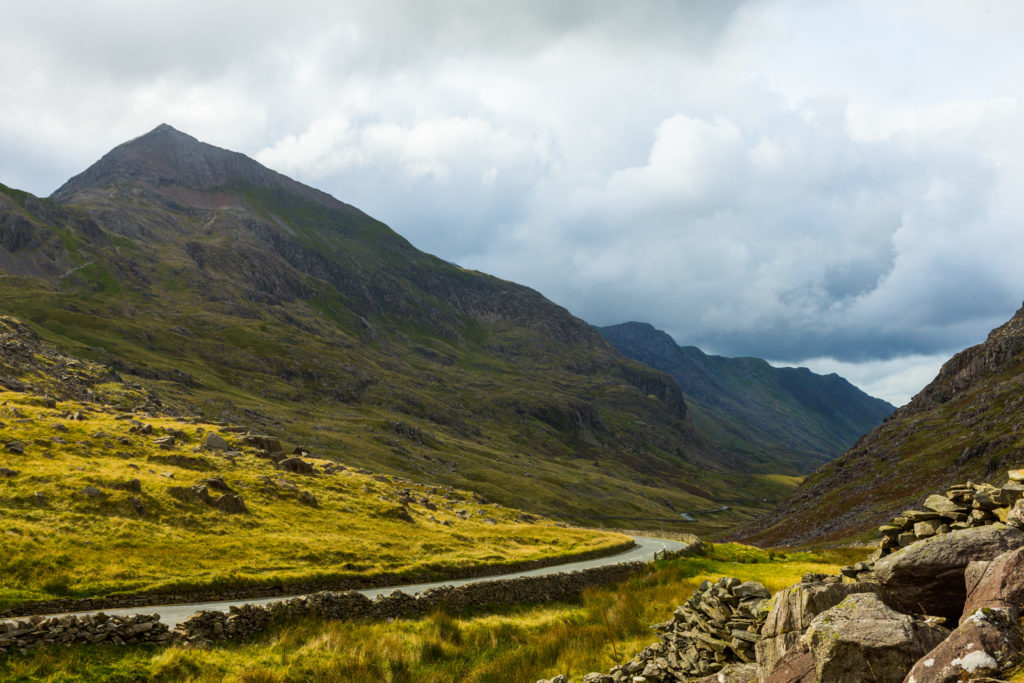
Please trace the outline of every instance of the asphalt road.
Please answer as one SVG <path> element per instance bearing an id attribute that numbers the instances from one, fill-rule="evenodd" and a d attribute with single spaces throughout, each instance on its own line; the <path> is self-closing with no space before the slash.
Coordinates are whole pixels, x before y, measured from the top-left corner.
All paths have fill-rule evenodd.
<path id="1" fill-rule="evenodd" d="M 411 594 L 431 588 L 443 586 L 456 586 L 483 581 L 541 575 L 585 569 L 619 563 L 652 561 L 655 553 L 663 550 L 674 551 L 684 549 L 687 544 L 678 541 L 638 536 L 634 537 L 636 547 L 623 553 L 595 559 L 569 563 L 520 572 L 483 577 L 418 584 L 383 587 L 358 591 L 371 598 L 397 590 Z M 260 605 L 300 596 L 294 595 L 253 599 L 123 608 L 56 614 L 40 615 L 45 617 L 60 616 L 67 614 L 94 614 L 100 611 L 110 616 L 159 613 L 162 621 L 172 629 L 197 611 L 208 610 L 227 611 L 231 605 L 253 604 Z"/>

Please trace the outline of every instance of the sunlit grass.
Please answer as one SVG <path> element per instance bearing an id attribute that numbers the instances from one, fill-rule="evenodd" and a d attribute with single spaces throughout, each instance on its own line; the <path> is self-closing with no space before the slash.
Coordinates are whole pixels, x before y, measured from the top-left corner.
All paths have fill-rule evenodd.
<path id="1" fill-rule="evenodd" d="M 589 671 L 605 671 L 658 639 L 649 624 L 666 620 L 703 580 L 728 575 L 761 581 L 774 590 L 796 583 L 807 572 L 834 573 L 858 553 L 850 550 L 815 553 L 770 553 L 733 544 L 712 545 L 707 556 L 661 561 L 616 585 L 586 590 L 579 600 L 539 605 L 521 605 L 488 612 L 437 613 L 421 620 L 398 620 L 391 623 L 294 621 L 248 642 L 216 646 L 208 651 L 168 648 L 87 646 L 38 651 L 0 661 L 0 678 L 7 680 L 108 680 L 285 682 L 290 681 L 460 681 L 533 681 L 566 672 L 576 681 Z"/>
<path id="2" fill-rule="evenodd" d="M 279 471 L 230 434 L 224 435 L 244 452 L 235 461 L 197 448 L 215 426 L 164 417 L 138 418 L 154 428 L 152 434 L 129 433 L 131 422 L 112 409 L 63 401 L 55 410 L 26 395 L 0 391 L 0 466 L 19 472 L 16 476 L 0 478 L 1 606 L 36 599 L 136 591 L 185 591 L 205 588 L 266 586 L 311 581 L 355 580 L 385 574 L 400 580 L 440 577 L 468 566 L 494 565 L 579 554 L 629 542 L 625 536 L 558 527 L 546 520 L 524 524 L 518 510 L 479 501 L 473 494 L 348 469 L 335 474 L 301 475 Z M 199 501 L 182 502 L 168 493 L 169 487 L 186 487 L 219 476 L 242 497 L 251 514 L 229 514 Z M 176 445 L 168 451 L 154 446 L 153 439 L 175 433 Z M 24 455 L 2 450 L 3 443 L 22 441 Z M 138 480 L 142 493 L 123 489 L 129 480 Z M 81 411 L 81 420 L 65 419 L 66 413 Z M 90 498 L 84 491 L 88 486 L 100 492 Z M 395 514 L 405 508 L 412 521 Z M 143 508 L 140 514 L 131 502 L 134 497 Z M 322 466 L 329 461 L 304 457 Z M 403 504 L 402 491 L 414 501 Z M 222 492 L 209 488 L 212 499 Z"/>

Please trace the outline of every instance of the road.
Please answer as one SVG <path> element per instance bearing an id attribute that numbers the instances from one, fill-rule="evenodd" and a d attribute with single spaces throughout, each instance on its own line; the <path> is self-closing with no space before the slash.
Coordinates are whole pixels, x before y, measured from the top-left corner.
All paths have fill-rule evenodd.
<path id="1" fill-rule="evenodd" d="M 648 537 L 636 536 L 634 548 L 618 554 L 590 560 L 569 563 L 520 572 L 483 577 L 427 583 L 374 588 L 358 591 L 370 598 L 396 590 L 411 594 L 439 586 L 456 586 L 483 581 L 541 575 L 585 569 L 619 563 L 652 561 L 655 553 L 665 550 L 674 551 L 684 549 L 688 544 L 678 541 Z M 197 611 L 207 610 L 227 611 L 231 605 L 251 604 L 260 605 L 301 596 L 293 595 L 255 599 L 122 608 L 41 615 L 45 617 L 92 614 L 100 611 L 111 616 L 160 613 L 161 621 L 172 629 Z"/>

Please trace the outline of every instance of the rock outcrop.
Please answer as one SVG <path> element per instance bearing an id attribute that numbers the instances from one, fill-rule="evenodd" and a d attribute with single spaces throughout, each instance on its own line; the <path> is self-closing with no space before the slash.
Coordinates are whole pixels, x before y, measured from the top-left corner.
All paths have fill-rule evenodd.
<path id="1" fill-rule="evenodd" d="M 906 678 L 907 683 L 957 683 L 986 676 L 999 677 L 1003 671 L 1020 663 L 1024 657 L 1024 644 L 1017 610 L 983 607 L 971 613 L 948 637 L 918 660 Z"/>

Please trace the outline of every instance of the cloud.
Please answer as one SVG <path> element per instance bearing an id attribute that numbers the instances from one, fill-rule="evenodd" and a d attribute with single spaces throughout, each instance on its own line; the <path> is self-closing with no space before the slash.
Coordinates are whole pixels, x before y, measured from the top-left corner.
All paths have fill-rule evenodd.
<path id="1" fill-rule="evenodd" d="M 110 148 L 165 121 L 204 140 L 240 151 L 382 218 L 418 246 L 444 258 L 529 285 L 596 325 L 641 318 L 711 352 L 838 365 L 875 383 L 874 369 L 914 378 L 893 364 L 950 355 L 1008 318 L 1024 295 L 1023 244 L 1018 227 L 1024 171 L 1024 46 L 1016 33 L 1024 10 L 1012 4 L 967 5 L 946 0 L 919 7 L 881 2 L 809 4 L 800 0 L 713 3 L 591 0 L 489 4 L 311 0 L 288 7 L 262 0 L 189 3 L 58 2 L 11 4 L 0 24 L 0 101 L 17 105 L 0 108 L 0 181 L 46 195 Z"/>

